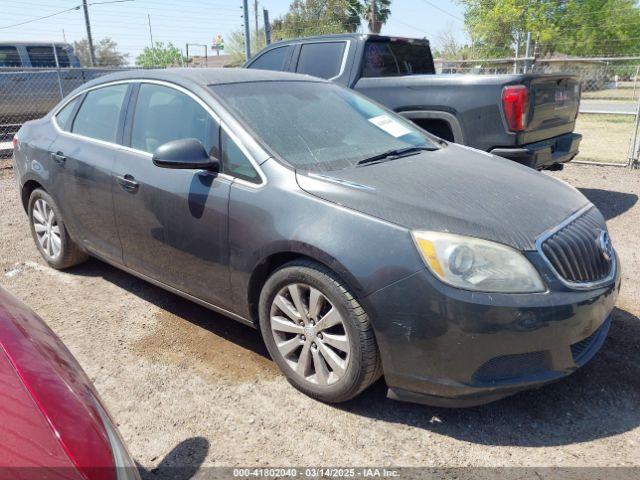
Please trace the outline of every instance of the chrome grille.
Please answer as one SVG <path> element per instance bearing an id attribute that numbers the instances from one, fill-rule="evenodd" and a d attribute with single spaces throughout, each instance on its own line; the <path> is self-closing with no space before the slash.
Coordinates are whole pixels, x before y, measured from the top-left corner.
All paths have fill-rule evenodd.
<path id="1" fill-rule="evenodd" d="M 558 228 L 544 235 L 539 244 L 539 249 L 560 278 L 574 286 L 591 285 L 606 281 L 613 272 L 614 257 L 608 258 L 600 244 L 600 238 L 607 230 L 605 220 L 596 208 L 592 207 L 577 213 Z"/>

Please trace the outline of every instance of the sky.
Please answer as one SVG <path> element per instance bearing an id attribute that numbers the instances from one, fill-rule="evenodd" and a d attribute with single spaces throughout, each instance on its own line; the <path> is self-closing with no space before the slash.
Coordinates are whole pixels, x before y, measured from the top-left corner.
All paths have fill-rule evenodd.
<path id="1" fill-rule="evenodd" d="M 151 21 L 153 41 L 171 42 L 179 48 L 184 49 L 186 43 L 211 45 L 215 36 L 220 34 L 226 39 L 232 31 L 242 29 L 242 0 L 121 0 L 117 3 L 104 3 L 114 0 L 89 0 L 89 12 L 94 43 L 107 36 L 117 42 L 120 50 L 129 54 L 130 64 L 150 42 L 148 15 Z M 82 8 L 65 12 L 40 20 L 36 19 L 79 6 L 82 0 L 3 0 L 0 18 L 0 42 L 13 41 L 66 41 L 70 43 L 86 37 L 86 33 Z M 440 33 L 448 29 L 461 41 L 466 41 L 463 26 L 463 8 L 454 0 L 393 0 L 391 17 L 383 29 L 383 34 L 423 38 L 427 37 L 437 46 Z M 262 8 L 267 8 L 272 19 L 286 13 L 291 0 L 259 0 L 260 23 L 262 27 Z M 255 24 L 253 9 L 254 0 L 249 0 L 252 32 Z M 196 55 L 203 54 L 203 47 L 189 47 Z M 11 26 L 23 22 L 29 22 L 22 25 Z"/>

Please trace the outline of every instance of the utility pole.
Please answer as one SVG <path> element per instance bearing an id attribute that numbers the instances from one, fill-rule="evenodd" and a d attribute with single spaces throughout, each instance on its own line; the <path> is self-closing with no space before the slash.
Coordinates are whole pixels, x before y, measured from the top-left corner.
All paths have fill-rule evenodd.
<path id="1" fill-rule="evenodd" d="M 531 31 L 527 32 L 526 42 L 525 57 L 524 69 L 524 73 L 527 73 L 529 69 L 530 63 L 529 57 L 530 55 Z"/>
<path id="2" fill-rule="evenodd" d="M 375 33 L 376 27 L 377 9 L 376 0 L 371 0 L 371 12 L 372 20 L 370 26 L 370 33 Z"/>
<path id="3" fill-rule="evenodd" d="M 250 20 L 248 4 L 248 0 L 243 0 L 244 27 L 244 33 L 245 53 L 246 61 L 249 61 L 251 57 L 250 36 Z"/>
<path id="4" fill-rule="evenodd" d="M 520 33 L 519 30 L 516 34 L 515 55 L 513 67 L 513 74 L 517 74 L 519 52 L 520 40 Z"/>
<path id="5" fill-rule="evenodd" d="M 157 64 L 157 60 L 155 56 L 154 42 L 153 39 L 151 22 L 150 18 L 150 14 L 148 14 L 148 22 L 150 39 L 151 49 L 151 53 L 153 57 L 154 60 L 154 64 Z"/>
<path id="6" fill-rule="evenodd" d="M 83 3 L 83 8 L 88 42 L 90 54 L 91 66 L 94 67 L 96 63 L 95 54 L 92 36 L 88 9 L 87 0 L 83 0 L 82 5 Z"/>
<path id="7" fill-rule="evenodd" d="M 263 9 L 263 16 L 265 35 L 265 42 L 267 46 L 270 45 L 271 41 L 271 29 L 269 17 L 269 12 L 267 9 Z"/>
<path id="8" fill-rule="evenodd" d="M 254 0 L 254 9 L 255 27 L 255 31 L 256 49 L 258 48 L 259 42 L 259 29 L 258 8 L 258 0 Z"/>

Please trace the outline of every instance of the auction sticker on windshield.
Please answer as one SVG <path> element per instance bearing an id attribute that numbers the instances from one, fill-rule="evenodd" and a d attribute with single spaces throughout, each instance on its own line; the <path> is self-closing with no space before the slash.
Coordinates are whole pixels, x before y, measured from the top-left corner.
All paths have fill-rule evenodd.
<path id="1" fill-rule="evenodd" d="M 410 129 L 386 115 L 381 115 L 376 117 L 370 118 L 369 121 L 387 133 L 397 138 L 412 133 Z"/>

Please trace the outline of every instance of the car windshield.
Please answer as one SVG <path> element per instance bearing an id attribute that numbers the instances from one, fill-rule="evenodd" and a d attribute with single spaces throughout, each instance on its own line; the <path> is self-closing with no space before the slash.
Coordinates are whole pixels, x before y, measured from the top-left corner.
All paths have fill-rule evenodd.
<path id="1" fill-rule="evenodd" d="M 330 83 L 290 81 L 278 82 L 242 83 L 211 86 L 213 90 L 219 97 L 249 128 L 253 130 L 276 155 L 296 169 L 311 171 L 327 171 L 349 168 L 386 152 L 416 148 L 436 149 L 441 146 L 408 121 L 348 90 Z"/>

